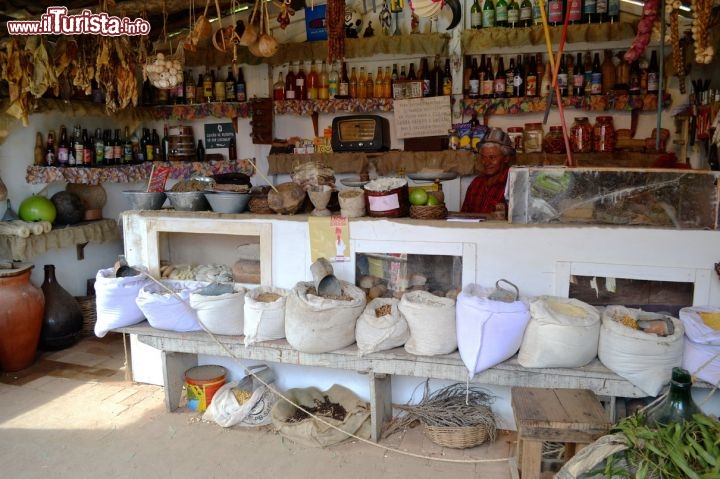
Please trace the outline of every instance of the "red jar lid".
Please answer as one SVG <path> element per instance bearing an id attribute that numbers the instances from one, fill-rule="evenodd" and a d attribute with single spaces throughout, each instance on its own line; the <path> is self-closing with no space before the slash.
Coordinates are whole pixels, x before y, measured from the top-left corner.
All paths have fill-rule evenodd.
<path id="1" fill-rule="evenodd" d="M 508 130 L 508 132 L 514 132 L 512 133 L 522 132 L 523 130 L 523 128 L 521 127 L 509 127 Z"/>

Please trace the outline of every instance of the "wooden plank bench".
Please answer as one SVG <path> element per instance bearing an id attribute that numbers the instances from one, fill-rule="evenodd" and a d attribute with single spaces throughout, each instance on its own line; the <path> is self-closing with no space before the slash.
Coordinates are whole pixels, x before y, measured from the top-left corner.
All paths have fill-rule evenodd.
<path id="1" fill-rule="evenodd" d="M 155 329 L 145 322 L 136 325 L 117 329 L 113 331 L 137 335 L 138 341 L 162 351 L 162 362 L 166 409 L 171 412 L 179 406 L 186 370 L 198 364 L 198 355 L 234 357 L 239 359 L 346 370 L 368 375 L 369 380 L 372 439 L 379 440 L 384 422 L 392 417 L 391 379 L 393 375 L 427 378 L 464 382 L 467 378 L 467 370 L 458 353 L 436 356 L 418 356 L 408 353 L 402 348 L 360 356 L 356 345 L 328 353 L 314 354 L 300 352 L 294 349 L 284 340 L 268 341 L 245 347 L 243 336 L 215 336 L 220 343 L 204 332 L 181 333 Z M 609 370 L 596 359 L 589 364 L 579 368 L 526 368 L 518 364 L 516 356 L 476 375 L 470 381 L 475 384 L 548 388 L 588 389 L 605 400 L 608 417 L 614 420 L 616 398 L 643 397 L 647 395 L 626 380 Z"/>

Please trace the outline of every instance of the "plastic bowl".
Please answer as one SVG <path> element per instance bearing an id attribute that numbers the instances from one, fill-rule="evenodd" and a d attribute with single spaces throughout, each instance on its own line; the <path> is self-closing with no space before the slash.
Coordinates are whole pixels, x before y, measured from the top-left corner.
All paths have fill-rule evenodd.
<path id="1" fill-rule="evenodd" d="M 129 202 L 131 209 L 136 210 L 160 210 L 166 199 L 166 195 L 165 192 L 149 192 L 138 190 L 127 190 L 122 192 Z"/>
<path id="2" fill-rule="evenodd" d="M 202 191 L 179 192 L 169 191 L 165 192 L 173 208 L 178 211 L 206 211 L 210 209 L 210 207 Z"/>
<path id="3" fill-rule="evenodd" d="M 206 191 L 204 194 L 211 207 L 214 212 L 223 213 L 240 213 L 246 210 L 250 197 L 249 193 L 224 192 L 212 191 Z"/>

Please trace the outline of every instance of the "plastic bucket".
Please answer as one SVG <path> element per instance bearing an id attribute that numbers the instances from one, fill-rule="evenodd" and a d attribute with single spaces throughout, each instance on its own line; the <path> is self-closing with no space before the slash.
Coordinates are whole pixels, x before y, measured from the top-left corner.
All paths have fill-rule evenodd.
<path id="1" fill-rule="evenodd" d="M 227 371 L 224 367 L 217 365 L 204 365 L 191 368 L 185 372 L 185 380 L 187 392 L 187 407 L 193 411 L 204 412 L 211 402 L 214 395 L 226 381 Z"/>

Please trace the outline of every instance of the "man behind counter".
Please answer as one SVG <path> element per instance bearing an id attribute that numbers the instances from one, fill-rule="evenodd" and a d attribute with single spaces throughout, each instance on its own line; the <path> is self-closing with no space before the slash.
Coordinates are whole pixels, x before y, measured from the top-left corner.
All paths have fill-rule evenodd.
<path id="1" fill-rule="evenodd" d="M 481 144 L 476 161 L 480 161 L 481 174 L 472 181 L 468 188 L 460 212 L 490 214 L 496 213 L 496 206 L 500 204 L 505 205 L 505 192 L 510 162 L 515 158 L 515 151 L 513 143 L 506 133 L 501 128 L 492 128 L 487 133 L 484 140 Z"/>

